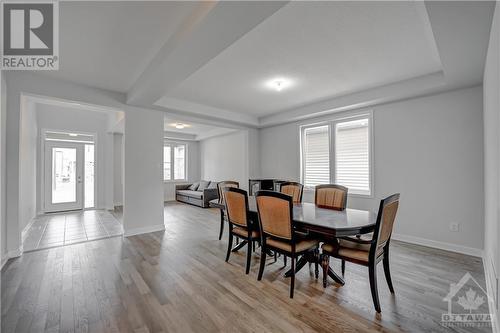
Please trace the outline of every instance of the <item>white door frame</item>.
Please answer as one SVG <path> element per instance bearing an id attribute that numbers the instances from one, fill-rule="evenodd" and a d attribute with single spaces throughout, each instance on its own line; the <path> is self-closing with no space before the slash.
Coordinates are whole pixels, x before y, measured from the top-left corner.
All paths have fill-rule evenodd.
<path id="1" fill-rule="evenodd" d="M 43 176 L 46 184 L 45 188 L 44 199 L 45 204 L 44 207 L 45 212 L 52 212 L 83 209 L 84 199 L 83 190 L 84 192 L 84 143 L 52 141 L 45 142 L 45 170 Z M 66 148 L 75 149 L 76 154 L 75 191 L 75 201 L 60 203 L 52 203 L 52 186 L 48 186 L 53 182 L 52 175 L 53 177 L 53 148 L 57 148 Z"/>
<path id="2" fill-rule="evenodd" d="M 40 204 L 40 214 L 48 213 L 52 212 L 46 210 L 46 204 L 49 199 L 46 195 L 46 189 L 50 186 L 46 182 L 45 172 L 46 168 L 45 161 L 46 149 L 45 147 L 47 143 L 55 142 L 63 143 L 67 141 L 56 141 L 46 140 L 46 133 L 49 132 L 72 133 L 93 136 L 94 152 L 94 205 L 93 207 L 85 208 L 83 204 L 82 210 L 91 209 L 98 209 L 97 195 L 98 183 L 100 172 L 96 165 L 100 163 L 97 159 L 99 155 L 98 152 L 99 147 L 98 144 L 98 134 L 95 132 L 89 132 L 77 130 L 65 129 L 43 128 L 40 132 L 40 160 L 40 169 L 38 175 L 41 179 L 40 184 L 40 190 L 39 194 L 41 197 L 39 202 Z M 84 196 L 83 198 L 83 203 L 84 203 Z"/>

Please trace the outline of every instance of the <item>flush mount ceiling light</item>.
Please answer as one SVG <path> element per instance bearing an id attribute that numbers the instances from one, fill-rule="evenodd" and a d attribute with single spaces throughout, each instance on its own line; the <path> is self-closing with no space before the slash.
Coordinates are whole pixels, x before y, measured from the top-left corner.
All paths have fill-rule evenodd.
<path id="1" fill-rule="evenodd" d="M 190 125 L 182 123 L 174 123 L 170 124 L 170 126 L 175 127 L 177 129 L 183 129 L 189 127 L 190 127 Z"/>
<path id="2" fill-rule="evenodd" d="M 279 92 L 290 87 L 293 83 L 292 80 L 286 78 L 280 77 L 278 78 L 274 78 L 270 80 L 266 81 L 265 85 L 268 88 Z"/>
<path id="3" fill-rule="evenodd" d="M 77 137 L 79 135 L 75 133 L 69 133 L 69 136 L 73 137 Z"/>

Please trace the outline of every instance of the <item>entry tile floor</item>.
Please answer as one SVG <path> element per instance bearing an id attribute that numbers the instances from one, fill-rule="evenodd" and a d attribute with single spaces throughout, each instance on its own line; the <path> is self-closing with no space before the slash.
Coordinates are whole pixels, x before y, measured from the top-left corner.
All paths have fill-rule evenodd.
<path id="1" fill-rule="evenodd" d="M 52 214 L 37 216 L 28 231 L 23 246 L 24 251 L 29 251 L 82 242 L 92 240 L 117 236 L 123 234 L 122 224 L 111 212 L 104 210 L 89 210 L 82 211 Z"/>

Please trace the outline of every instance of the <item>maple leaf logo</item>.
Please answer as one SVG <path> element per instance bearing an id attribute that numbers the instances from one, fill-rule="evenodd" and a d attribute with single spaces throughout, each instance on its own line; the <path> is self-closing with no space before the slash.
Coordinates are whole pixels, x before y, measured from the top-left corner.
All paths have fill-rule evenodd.
<path id="1" fill-rule="evenodd" d="M 476 310 L 485 302 L 483 296 L 477 296 L 476 292 L 470 288 L 469 289 L 465 294 L 465 296 L 460 296 L 458 300 L 458 304 L 462 306 L 465 310 L 469 310 L 469 314 L 470 312 L 471 314 L 472 310 Z"/>

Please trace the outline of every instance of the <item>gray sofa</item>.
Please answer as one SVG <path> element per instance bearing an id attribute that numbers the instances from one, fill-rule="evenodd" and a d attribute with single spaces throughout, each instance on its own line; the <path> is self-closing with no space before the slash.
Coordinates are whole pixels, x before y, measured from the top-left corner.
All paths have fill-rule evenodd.
<path id="1" fill-rule="evenodd" d="M 176 185 L 176 200 L 182 202 L 194 205 L 205 208 L 209 206 L 209 201 L 213 200 L 218 198 L 217 182 L 203 181 L 189 184 Z"/>

